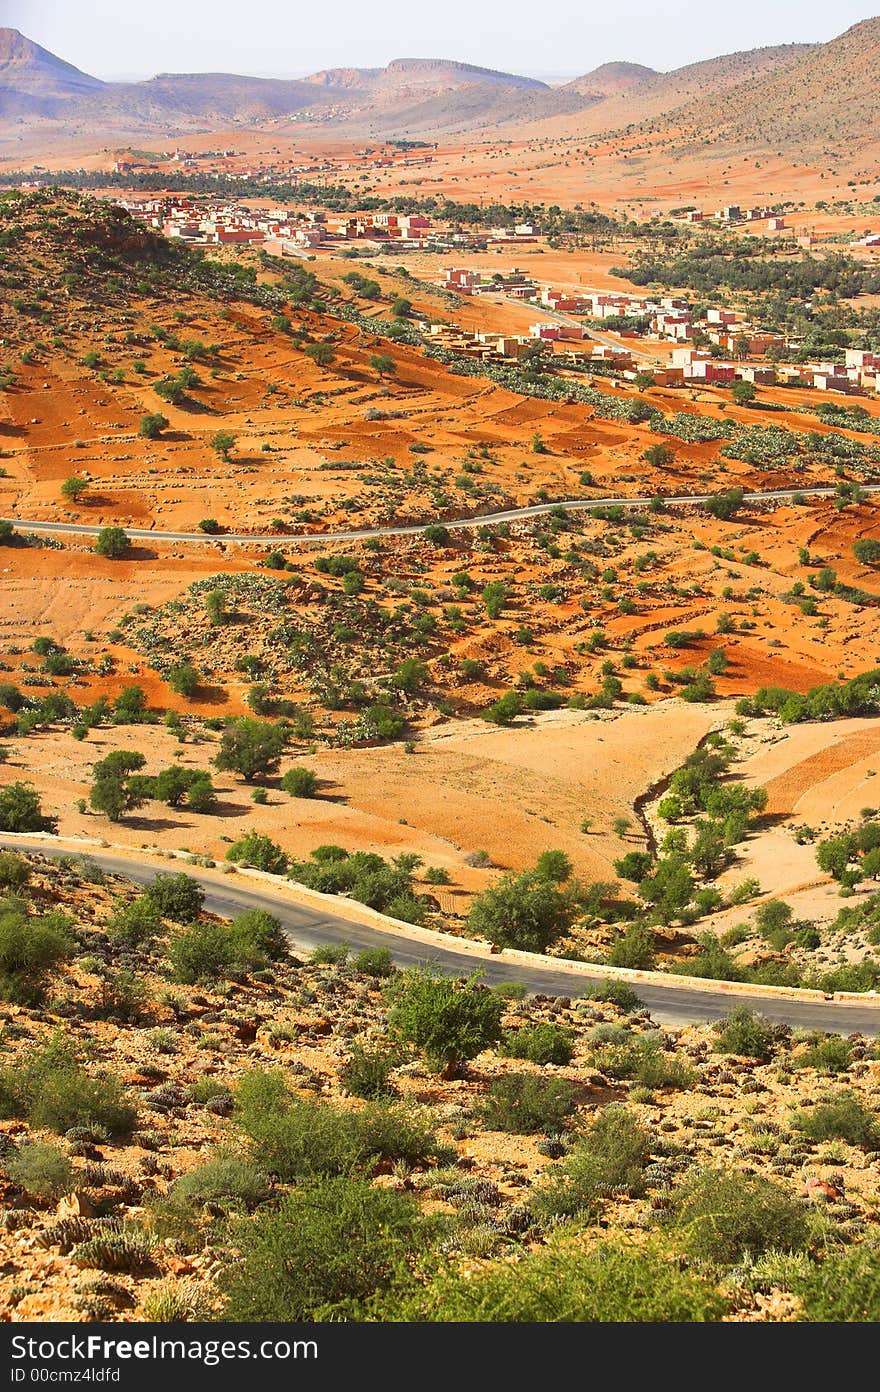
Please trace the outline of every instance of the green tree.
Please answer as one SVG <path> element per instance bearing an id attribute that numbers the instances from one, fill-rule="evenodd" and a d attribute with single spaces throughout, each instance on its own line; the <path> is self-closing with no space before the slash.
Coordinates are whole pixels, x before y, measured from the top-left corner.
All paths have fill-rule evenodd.
<path id="1" fill-rule="evenodd" d="M 138 784 L 133 783 L 131 775 L 137 773 L 146 763 L 145 756 L 137 751 L 118 750 L 95 763 L 93 770 L 93 782 L 89 795 L 89 803 L 93 810 L 104 814 L 113 822 L 119 821 L 125 813 L 141 805 L 144 799 Z"/>
<path id="2" fill-rule="evenodd" d="M 73 475 L 65 479 L 61 486 L 61 492 L 65 498 L 75 503 L 85 494 L 89 487 L 89 481 L 81 476 Z"/>
<path id="3" fill-rule="evenodd" d="M 177 664 L 170 668 L 166 675 L 166 680 L 173 691 L 187 698 L 192 697 L 198 688 L 200 679 L 198 670 L 190 663 L 184 662 Z"/>
<path id="4" fill-rule="evenodd" d="M 281 848 L 269 836 L 255 832 L 249 832 L 229 847 L 226 853 L 227 860 L 267 872 L 280 875 L 286 873 L 289 863 L 288 858 Z"/>
<path id="5" fill-rule="evenodd" d="M 819 843 L 816 850 L 816 858 L 819 868 L 839 881 L 846 872 L 856 852 L 856 838 L 848 832 L 825 839 Z"/>
<path id="6" fill-rule="evenodd" d="M 743 504 L 745 493 L 743 488 L 736 487 L 709 497 L 705 504 L 706 510 L 714 517 L 720 520 L 732 520 L 741 508 Z"/>
<path id="7" fill-rule="evenodd" d="M 158 439 L 169 425 L 169 419 L 161 413 L 148 413 L 141 417 L 138 429 L 138 436 L 152 440 Z"/>
<path id="8" fill-rule="evenodd" d="M 370 357 L 369 364 L 380 380 L 386 377 L 394 374 L 396 370 L 394 361 L 390 356 L 383 354 L 374 354 Z"/>
<path id="9" fill-rule="evenodd" d="M 674 461 L 675 455 L 673 450 L 667 445 L 660 443 L 651 444 L 644 452 L 642 456 L 649 465 L 656 468 L 666 467 Z"/>
<path id="10" fill-rule="evenodd" d="M 56 829 L 56 820 L 43 815 L 38 794 L 32 785 L 20 781 L 16 781 L 0 789 L 0 831 L 10 833 L 31 832 Z"/>
<path id="11" fill-rule="evenodd" d="M 214 762 L 218 770 L 235 772 L 249 782 L 266 776 L 277 768 L 287 741 L 287 730 L 283 725 L 249 718 L 240 718 L 224 730 Z"/>
<path id="12" fill-rule="evenodd" d="M 464 1064 L 502 1037 L 501 1020 L 505 1002 L 497 995 L 480 986 L 474 979 L 457 981 L 417 968 L 400 975 L 390 989 L 389 1027 L 398 1038 L 419 1048 L 431 1068 L 448 1078 L 454 1077 Z"/>
<path id="13" fill-rule="evenodd" d="M 208 441 L 209 446 L 222 460 L 227 461 L 237 441 L 237 435 L 227 430 L 219 430 Z"/>
<path id="14" fill-rule="evenodd" d="M 744 406 L 751 404 L 757 397 L 757 392 L 753 383 L 746 381 L 734 381 L 731 387 L 731 396 L 733 400 L 737 405 Z"/>
<path id="15" fill-rule="evenodd" d="M 541 953 L 567 932 L 577 916 L 581 906 L 579 885 L 573 884 L 560 885 L 534 870 L 518 874 L 507 874 L 475 898 L 472 902 L 467 921 L 469 932 L 500 946 Z"/>
<path id="16" fill-rule="evenodd" d="M 863 538 L 853 544 L 853 553 L 856 560 L 865 565 L 875 565 L 880 563 L 880 540 L 872 538 Z"/>
<path id="17" fill-rule="evenodd" d="M 205 601 L 206 614 L 212 626 L 219 626 L 225 623 L 227 616 L 225 606 L 225 596 L 223 591 L 215 588 L 207 593 Z"/>
<path id="18" fill-rule="evenodd" d="M 121 559 L 129 553 L 130 547 L 129 539 L 124 530 L 118 526 L 108 526 L 101 529 L 95 543 L 95 552 L 104 557 L 112 559 Z"/>
<path id="19" fill-rule="evenodd" d="M 327 368 L 335 362 L 336 354 L 332 344 L 324 342 L 306 345 L 303 351 L 318 367 Z"/>

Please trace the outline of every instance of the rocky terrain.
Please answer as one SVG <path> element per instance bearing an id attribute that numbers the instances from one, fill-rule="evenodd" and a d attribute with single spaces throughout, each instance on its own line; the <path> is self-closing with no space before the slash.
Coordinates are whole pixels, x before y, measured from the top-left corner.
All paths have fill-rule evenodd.
<path id="1" fill-rule="evenodd" d="M 613 1264 L 642 1263 L 643 1280 L 598 1281 L 579 1318 L 787 1320 L 865 1317 L 877 1279 L 877 1050 L 872 1040 L 792 1036 L 740 1011 L 720 1026 L 659 1031 L 621 983 L 589 1000 L 520 998 L 514 982 L 500 994 L 463 982 L 455 991 L 501 1042 L 481 1048 L 478 1029 L 460 1064 L 439 1061 L 399 1004 L 424 979 L 397 976 L 380 954 L 320 954 L 308 963 L 288 957 L 268 921 L 229 925 L 199 916 L 198 904 L 172 876 L 144 893 L 95 869 L 85 857 L 55 861 L 2 853 L 0 1111 L 4 1246 L 0 1291 L 10 1319 L 115 1320 L 213 1318 L 248 1307 L 252 1317 L 291 1317 L 400 1318 L 409 1309 L 429 1318 L 571 1318 L 566 1305 L 603 1255 Z M 389 1226 L 402 1236 L 405 1266 L 392 1281 L 374 1253 L 364 1254 L 371 1276 L 352 1292 L 319 1241 L 311 1286 L 272 1275 L 272 1256 L 248 1239 L 272 1213 L 285 1235 L 299 1205 L 321 1200 L 335 1216 L 346 1184 L 370 1205 L 387 1197 Z M 55 941 L 54 963 L 12 963 L 13 920 L 25 915 Z M 716 1185 L 739 1185 L 739 1202 L 712 1224 L 702 1215 Z M 278 1086 L 292 1109 L 280 1129 L 269 1126 L 261 1107 Z"/>

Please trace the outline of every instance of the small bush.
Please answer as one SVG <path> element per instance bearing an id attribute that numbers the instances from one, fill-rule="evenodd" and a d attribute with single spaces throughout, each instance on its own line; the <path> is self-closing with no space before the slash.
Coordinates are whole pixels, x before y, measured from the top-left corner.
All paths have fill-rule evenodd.
<path id="1" fill-rule="evenodd" d="M 192 1205 L 214 1204 L 230 1210 L 251 1210 L 266 1200 L 271 1192 L 267 1177 L 246 1160 L 236 1154 L 221 1151 L 200 1166 L 176 1180 L 169 1194 L 171 1200 Z"/>
<path id="2" fill-rule="evenodd" d="M 107 935 L 110 941 L 116 945 L 134 948 L 140 947 L 149 942 L 161 929 L 161 915 L 155 902 L 145 894 L 129 902 L 121 901 L 106 926 Z"/>
<path id="3" fill-rule="evenodd" d="M 696 1174 L 683 1185 L 676 1195 L 673 1223 L 683 1250 L 692 1257 L 721 1266 L 731 1267 L 749 1255 L 756 1256 L 771 1250 L 790 1252 L 805 1249 L 811 1239 L 807 1214 L 780 1186 L 763 1177 L 722 1170 L 707 1170 Z"/>
<path id="4" fill-rule="evenodd" d="M 312 950 L 311 959 L 313 964 L 340 965 L 347 962 L 350 952 L 350 946 L 345 943 L 329 943 L 320 945 Z"/>
<path id="5" fill-rule="evenodd" d="M 43 1200 L 56 1199 L 73 1188 L 73 1170 L 67 1155 L 53 1144 L 42 1142 L 29 1142 L 10 1154 L 4 1161 L 5 1172 L 10 1179 L 34 1197 Z"/>
<path id="6" fill-rule="evenodd" d="M 71 1259 L 75 1265 L 86 1268 L 136 1274 L 152 1267 L 155 1240 L 151 1235 L 138 1228 L 130 1227 L 117 1230 L 103 1230 L 79 1245 L 72 1252 Z"/>
<path id="7" fill-rule="evenodd" d="M 503 999 L 472 981 L 455 981 L 416 968 L 399 976 L 392 987 L 392 1007 L 389 1013 L 389 1026 L 400 1039 L 413 1044 L 421 1050 L 430 1067 L 447 1077 L 454 1076 L 461 1066 L 501 1037 L 501 1018 L 504 1007 Z"/>
<path id="8" fill-rule="evenodd" d="M 72 955 L 73 945 L 64 916 L 57 913 L 49 913 L 41 916 L 29 915 L 17 901 L 0 902 L 0 999 L 24 1005 L 38 1005 L 44 997 L 49 978 L 58 966 Z"/>
<path id="9" fill-rule="evenodd" d="M 392 975 L 395 970 L 391 957 L 390 949 L 385 948 L 374 948 L 361 950 L 354 958 L 353 963 L 354 968 L 363 974 L 377 978 L 386 978 Z"/>
<path id="10" fill-rule="evenodd" d="M 546 1078 L 533 1074 L 506 1074 L 493 1081 L 482 1108 L 482 1120 L 489 1129 L 522 1134 L 557 1131 L 574 1109 L 575 1101 L 574 1089 L 568 1080 L 560 1078 Z"/>
<path id="11" fill-rule="evenodd" d="M 411 1321 L 545 1324 L 551 1322 L 693 1323 L 720 1320 L 728 1305 L 713 1285 L 693 1272 L 684 1271 L 660 1249 L 601 1244 L 588 1250 L 558 1241 L 550 1247 L 529 1253 L 516 1263 L 500 1262 L 476 1271 L 441 1270 L 423 1287 L 413 1287 L 402 1297 L 397 1291 L 386 1318 Z"/>
<path id="12" fill-rule="evenodd" d="M 156 909 L 161 917 L 182 924 L 192 923 L 198 916 L 204 903 L 204 892 L 196 881 L 182 872 L 174 874 L 160 872 L 144 892 L 144 896 Z"/>
<path id="13" fill-rule="evenodd" d="M 174 980 L 187 985 L 223 979 L 263 968 L 271 960 L 277 960 L 287 954 L 287 943 L 279 921 L 262 910 L 247 910 L 231 923 L 211 921 L 195 923 L 177 932 L 170 941 L 168 952 Z"/>
<path id="14" fill-rule="evenodd" d="M 880 1304 L 880 1250 L 873 1244 L 862 1243 L 842 1252 L 829 1255 L 820 1263 L 812 1265 L 792 1281 L 792 1289 L 802 1302 L 802 1319 L 811 1322 L 841 1323 L 875 1322 Z"/>
<path id="15" fill-rule="evenodd" d="M 273 874 L 285 875 L 289 864 L 288 858 L 281 848 L 269 836 L 252 831 L 229 847 L 226 853 L 226 860 Z"/>
<path id="16" fill-rule="evenodd" d="M 350 1095 L 365 1099 L 373 1100 L 389 1096 L 393 1091 L 389 1078 L 397 1060 L 390 1052 L 381 1050 L 369 1050 L 355 1043 L 348 1060 L 340 1072 L 340 1080 L 343 1087 Z"/>
<path id="17" fill-rule="evenodd" d="M 538 1065 L 554 1064 L 564 1065 L 570 1062 L 573 1052 L 573 1036 L 571 1031 L 555 1024 L 540 1022 L 533 1026 L 507 1031 L 504 1036 L 500 1051 L 505 1056 L 526 1059 Z"/>
<path id="18" fill-rule="evenodd" d="M 13 852 L 7 851 L 0 851 L 0 888 L 7 889 L 19 889 L 29 882 L 32 874 L 31 868 L 26 860 Z"/>
<path id="19" fill-rule="evenodd" d="M 160 1323 L 206 1322 L 211 1317 L 205 1293 L 194 1281 L 171 1281 L 159 1283 L 144 1296 L 140 1309 L 146 1321 Z"/>
<path id="20" fill-rule="evenodd" d="M 797 1067 L 813 1068 L 821 1072 L 835 1074 L 846 1071 L 852 1061 L 852 1049 L 848 1041 L 840 1036 L 827 1034 L 824 1038 L 818 1040 L 793 1060 Z"/>
<path id="21" fill-rule="evenodd" d="M 617 1192 L 639 1195 L 644 1191 L 644 1170 L 651 1153 L 650 1137 L 626 1108 L 613 1103 L 600 1111 L 560 1168 L 543 1189 L 536 1194 L 535 1207 L 547 1217 L 567 1217 L 590 1214 L 595 1211 L 601 1199 Z"/>
<path id="22" fill-rule="evenodd" d="M 389 1286 L 413 1250 L 424 1245 L 428 1226 L 412 1196 L 373 1187 L 365 1181 L 346 1177 L 315 1182 L 290 1194 L 276 1210 L 238 1225 L 233 1237 L 242 1254 L 241 1262 L 226 1269 L 220 1282 L 227 1299 L 223 1317 L 235 1321 L 307 1321 L 358 1318 L 364 1302 Z"/>
<path id="23" fill-rule="evenodd" d="M 318 783 L 317 775 L 310 769 L 303 766 L 295 766 L 284 773 L 280 784 L 281 788 L 291 796 L 303 798 L 313 798 L 316 794 Z"/>
<path id="24" fill-rule="evenodd" d="M 743 1004 L 736 1007 L 716 1026 L 718 1033 L 716 1048 L 718 1052 L 730 1055 L 755 1058 L 765 1062 L 771 1058 L 776 1037 L 775 1026 Z"/>
<path id="25" fill-rule="evenodd" d="M 307 1175 L 342 1175 L 377 1158 L 417 1162 L 434 1151 L 435 1137 L 409 1110 L 378 1103 L 356 1112 L 327 1103 L 299 1098 L 289 1091 L 283 1072 L 277 1070 L 270 1072 L 257 1071 L 244 1075 L 236 1091 L 235 1123 L 249 1140 L 254 1161 L 261 1170 L 277 1175 L 284 1183 L 293 1183 Z"/>
<path id="26" fill-rule="evenodd" d="M 864 1105 L 856 1095 L 843 1091 L 831 1100 L 796 1113 L 793 1119 L 793 1127 L 814 1144 L 829 1140 L 842 1140 L 869 1152 L 880 1151 L 880 1127 L 875 1113 Z"/>
<path id="27" fill-rule="evenodd" d="M 584 991 L 582 999 L 591 1000 L 613 1004 L 628 1013 L 640 1008 L 641 1002 L 636 992 L 625 981 L 608 978 L 602 983 L 597 983 Z"/>
<path id="28" fill-rule="evenodd" d="M 103 1127 L 106 1135 L 125 1135 L 133 1128 L 137 1114 L 117 1079 L 102 1071 L 92 1076 L 82 1068 L 73 1049 L 60 1039 L 55 1039 L 25 1055 L 14 1064 L 0 1070 L 0 1115 L 25 1118 L 35 1127 L 64 1134 L 74 1127 Z"/>

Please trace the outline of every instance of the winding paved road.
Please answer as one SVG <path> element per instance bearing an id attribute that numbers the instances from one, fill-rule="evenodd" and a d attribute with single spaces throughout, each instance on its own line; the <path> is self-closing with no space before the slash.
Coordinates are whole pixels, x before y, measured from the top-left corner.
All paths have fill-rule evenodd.
<path id="1" fill-rule="evenodd" d="M 174 543 L 186 543 L 279 544 L 295 542 L 341 543 L 396 536 L 421 535 L 429 523 L 419 523 L 356 530 L 316 533 L 236 533 L 224 532 L 213 534 L 127 527 L 123 529 L 131 540 L 162 540 Z M 525 520 L 550 513 L 560 507 L 570 511 L 615 506 L 631 509 L 647 507 L 653 501 L 650 496 L 629 497 L 574 498 L 487 513 L 468 518 L 442 522 L 449 531 L 467 530 Z M 84 522 L 58 522 L 14 517 L 2 520 L 37 534 L 83 535 L 96 536 L 104 527 Z M 835 486 L 822 486 L 750 492 L 744 494 L 744 503 L 773 501 L 786 502 L 797 496 L 819 498 L 836 496 Z M 663 499 L 664 506 L 673 508 L 705 504 L 713 494 L 671 496 Z M 860 486 L 863 494 L 880 493 L 880 484 Z"/>
<path id="2" fill-rule="evenodd" d="M 575 997 L 590 983 L 607 979 L 601 968 L 562 969 L 550 958 L 526 964 L 503 953 L 480 955 L 462 950 L 450 935 L 438 946 L 408 936 L 404 930 L 374 928 L 356 923 L 339 914 L 305 907 L 292 901 L 284 887 L 189 865 L 156 865 L 119 852 L 82 845 L 76 848 L 40 836 L 8 835 L 0 837 L 0 847 L 49 855 L 85 855 L 103 869 L 141 884 L 150 883 L 159 869 L 182 868 L 205 890 L 205 909 L 228 919 L 250 908 L 263 909 L 278 918 L 294 947 L 309 950 L 324 943 L 348 943 L 354 948 L 388 947 L 396 964 L 404 968 L 425 963 L 449 975 L 470 975 L 477 970 L 488 984 L 515 981 L 523 983 L 531 993 Z M 691 985 L 669 985 L 658 972 L 649 982 L 639 978 L 632 983 L 641 1001 L 657 1020 L 671 1024 L 712 1021 L 723 1016 L 736 1004 L 746 1003 L 770 1019 L 797 1028 L 880 1036 L 880 1001 L 838 1002 L 818 996 L 806 999 L 796 993 L 767 995 L 747 987 L 715 989 L 696 981 Z"/>

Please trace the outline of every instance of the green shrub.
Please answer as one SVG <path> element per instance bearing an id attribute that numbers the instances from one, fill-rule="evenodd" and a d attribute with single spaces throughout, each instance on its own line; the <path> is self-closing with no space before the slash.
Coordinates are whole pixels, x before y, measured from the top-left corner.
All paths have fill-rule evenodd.
<path id="1" fill-rule="evenodd" d="M 195 1169 L 177 1179 L 168 1195 L 173 1201 L 199 1206 L 209 1203 L 231 1210 L 251 1210 L 266 1200 L 271 1192 L 267 1177 L 246 1160 L 231 1152 L 221 1151 Z"/>
<path id="2" fill-rule="evenodd" d="M 744 1174 L 730 1170 L 704 1170 L 689 1178 L 676 1193 L 673 1223 L 683 1250 L 691 1257 L 721 1266 L 732 1266 L 749 1255 L 756 1256 L 771 1250 L 790 1252 L 806 1249 L 811 1238 L 807 1213 L 780 1186 L 761 1176 Z"/>
<path id="3" fill-rule="evenodd" d="M 303 798 L 311 798 L 315 796 L 318 784 L 317 776 L 314 771 L 303 766 L 295 766 L 285 772 L 280 783 L 281 788 L 291 796 Z"/>
<path id="4" fill-rule="evenodd" d="M 204 903 L 204 892 L 198 883 L 183 872 L 173 874 L 161 871 L 144 891 L 144 896 L 156 909 L 161 917 L 182 924 L 192 923 L 198 916 Z"/>
<path id="5" fill-rule="evenodd" d="M 356 970 L 363 974 L 377 978 L 386 978 L 392 975 L 395 970 L 392 962 L 390 950 L 386 948 L 364 949 L 356 954 L 352 964 Z"/>
<path id="6" fill-rule="evenodd" d="M 266 835 L 255 832 L 250 832 L 230 846 L 226 853 L 226 860 L 273 874 L 285 875 L 289 863 L 288 858 L 279 845 Z"/>
<path id="7" fill-rule="evenodd" d="M 389 1013 L 389 1026 L 402 1041 L 414 1044 L 423 1054 L 430 1067 L 447 1077 L 454 1076 L 460 1067 L 501 1037 L 501 1018 L 504 1008 L 504 1001 L 472 980 L 455 980 L 434 975 L 422 969 L 415 969 L 400 975 L 390 987 L 392 1007 Z"/>
<path id="8" fill-rule="evenodd" d="M 237 956 L 246 964 L 258 964 L 264 959 L 276 961 L 288 956 L 288 942 L 280 921 L 264 910 L 250 909 L 239 914 L 230 924 L 229 933 Z"/>
<path id="9" fill-rule="evenodd" d="M 630 924 L 622 935 L 613 943 L 607 959 L 611 966 L 635 969 L 648 969 L 653 965 L 655 958 L 655 942 L 653 933 L 643 923 L 635 922 Z"/>
<path id="10" fill-rule="evenodd" d="M 613 1004 L 628 1013 L 640 1008 L 641 1001 L 634 989 L 625 981 L 608 978 L 603 982 L 594 984 L 583 991 L 583 1000 L 593 1000 Z"/>
<path id="11" fill-rule="evenodd" d="M 311 959 L 313 964 L 336 965 L 344 964 L 348 959 L 350 952 L 350 946 L 345 943 L 329 943 L 320 945 L 312 950 Z"/>
<path id="12" fill-rule="evenodd" d="M 880 1127 L 875 1113 L 863 1104 L 854 1093 L 842 1092 L 832 1099 L 796 1113 L 792 1122 L 795 1129 L 813 1143 L 818 1143 L 828 1140 L 842 1140 L 869 1152 L 880 1151 Z"/>
<path id="13" fill-rule="evenodd" d="M 733 1008 L 716 1027 L 718 1034 L 716 1048 L 718 1052 L 730 1055 L 755 1058 L 765 1062 L 771 1058 L 776 1038 L 776 1029 L 770 1022 L 744 1005 Z"/>
<path id="14" fill-rule="evenodd" d="M 44 1045 L 24 1054 L 16 1063 L 0 1070 L 0 1115 L 25 1118 L 35 1127 L 63 1134 L 73 1127 L 103 1127 L 108 1135 L 124 1135 L 131 1131 L 136 1119 L 136 1111 L 127 1098 L 119 1081 L 102 1070 L 92 1076 L 82 1068 L 72 1047 L 57 1037 Z"/>
<path id="15" fill-rule="evenodd" d="M 7 889 L 19 889 L 29 882 L 32 872 L 30 865 L 21 856 L 9 851 L 0 851 L 0 888 Z"/>
<path id="16" fill-rule="evenodd" d="M 573 1033 L 568 1029 L 551 1023 L 539 1022 L 532 1026 L 505 1031 L 500 1052 L 506 1056 L 524 1059 L 539 1065 L 551 1064 L 564 1065 L 570 1062 L 573 1052 Z"/>
<path id="17" fill-rule="evenodd" d="M 411 1253 L 423 1245 L 428 1228 L 412 1196 L 373 1187 L 361 1180 L 346 1177 L 313 1182 L 286 1197 L 278 1209 L 242 1223 L 235 1229 L 234 1240 L 242 1255 L 241 1263 L 227 1268 L 220 1281 L 226 1297 L 224 1318 L 235 1321 L 280 1322 L 359 1318 L 363 1302 L 389 1286 Z"/>
<path id="18" fill-rule="evenodd" d="M 498 946 L 542 953 L 568 930 L 579 912 L 580 902 L 577 884 L 560 885 L 536 870 L 517 875 L 507 874 L 475 898 L 468 914 L 467 924 L 469 932 Z"/>
<path id="19" fill-rule="evenodd" d="M 523 1134 L 557 1131 L 575 1108 L 575 1092 L 570 1082 L 562 1078 L 546 1078 L 529 1073 L 503 1075 L 492 1082 L 481 1110 L 482 1120 L 489 1129 Z"/>
<path id="20" fill-rule="evenodd" d="M 50 1143 L 36 1141 L 24 1144 L 5 1158 L 3 1166 L 8 1177 L 35 1198 L 43 1200 L 56 1199 L 73 1188 L 73 1170 L 67 1155 L 58 1147 Z"/>
<path id="21" fill-rule="evenodd" d="M 287 944 L 280 922 L 262 910 L 247 910 L 231 923 L 212 921 L 198 922 L 179 930 L 170 940 L 168 954 L 174 980 L 187 985 L 223 979 L 263 968 L 269 960 L 276 960 L 287 954 Z"/>
<path id="22" fill-rule="evenodd" d="M 132 1226 L 116 1230 L 104 1229 L 75 1248 L 71 1255 L 72 1262 L 77 1266 L 115 1272 L 134 1274 L 148 1270 L 153 1264 L 155 1241 L 152 1235 Z"/>
<path id="23" fill-rule="evenodd" d="M 807 1050 L 792 1060 L 796 1067 L 813 1068 L 821 1072 L 834 1074 L 846 1071 L 852 1062 L 852 1048 L 849 1041 L 838 1035 L 827 1035 L 813 1043 Z"/>
<path id="24" fill-rule="evenodd" d="M 400 1104 L 378 1101 L 350 1115 L 360 1163 L 371 1163 L 375 1160 L 402 1161 L 410 1165 L 424 1163 L 437 1150 L 437 1138 L 421 1114 Z"/>
<path id="25" fill-rule="evenodd" d="M 535 1196 L 535 1208 L 548 1217 L 567 1217 L 590 1214 L 596 1210 L 601 1199 L 619 1191 L 639 1196 L 644 1190 L 644 1169 L 651 1152 L 650 1137 L 626 1108 L 618 1104 L 611 1104 L 600 1111 L 558 1170 Z"/>
<path id="26" fill-rule="evenodd" d="M 39 916 L 31 915 L 16 901 L 0 902 L 0 998 L 22 1005 L 38 1005 L 44 997 L 48 981 L 55 969 L 73 954 L 73 942 L 69 935 L 66 917 L 56 912 Z"/>
<path id="27" fill-rule="evenodd" d="M 132 901 L 117 901 L 118 906 L 106 925 L 107 935 L 111 942 L 120 946 L 136 948 L 148 943 L 160 930 L 162 917 L 154 901 L 143 893 Z"/>
<path id="28" fill-rule="evenodd" d="M 820 1263 L 813 1265 L 792 1281 L 792 1288 L 803 1304 L 801 1318 L 810 1322 L 847 1323 L 875 1321 L 880 1303 L 880 1251 L 875 1244 L 861 1243 L 845 1251 L 832 1253 Z"/>
<path id="29" fill-rule="evenodd" d="M 140 1310 L 147 1322 L 162 1323 L 207 1322 L 210 1317 L 210 1310 L 204 1290 L 196 1281 L 167 1281 L 154 1285 L 143 1298 Z"/>
<path id="30" fill-rule="evenodd" d="M 54 819 L 45 817 L 42 813 L 38 794 L 32 786 L 20 781 L 16 781 L 0 789 L 0 832 L 9 833 L 30 832 L 55 829 L 56 823 Z"/>
<path id="31" fill-rule="evenodd" d="M 250 1142 L 254 1162 L 263 1171 L 278 1175 L 283 1182 L 292 1183 L 307 1175 L 342 1175 L 377 1158 L 415 1162 L 427 1158 L 436 1144 L 434 1136 L 413 1113 L 403 1108 L 378 1103 L 357 1112 L 324 1102 L 299 1098 L 289 1091 L 282 1071 L 256 1072 L 245 1074 L 236 1090 L 235 1122 Z"/>
<path id="32" fill-rule="evenodd" d="M 528 1254 L 515 1263 L 500 1262 L 477 1271 L 441 1270 L 424 1288 L 412 1284 L 405 1293 L 395 1292 L 386 1317 L 405 1321 L 522 1323 L 577 1322 L 689 1323 L 719 1320 L 728 1306 L 715 1287 L 695 1273 L 685 1271 L 657 1247 L 600 1245 L 587 1252 L 564 1241 Z"/>
<path id="33" fill-rule="evenodd" d="M 387 1050 L 369 1050 L 356 1043 L 340 1073 L 340 1081 L 346 1092 L 353 1096 L 372 1100 L 388 1096 L 394 1091 L 389 1081 L 391 1072 L 399 1060 Z"/>

